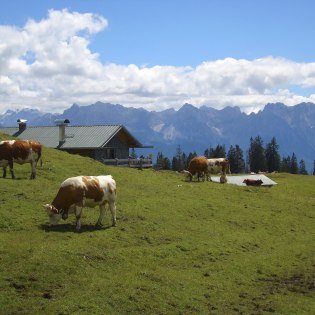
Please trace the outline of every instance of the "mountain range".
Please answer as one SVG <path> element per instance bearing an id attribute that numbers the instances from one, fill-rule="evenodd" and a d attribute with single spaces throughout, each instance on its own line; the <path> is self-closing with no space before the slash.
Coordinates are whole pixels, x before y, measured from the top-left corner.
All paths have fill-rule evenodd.
<path id="1" fill-rule="evenodd" d="M 227 107 L 221 110 L 205 106 L 198 108 L 190 104 L 185 104 L 178 110 L 170 109 L 162 111 L 148 111 L 142 108 L 131 108 L 116 104 L 98 102 L 87 106 L 81 106 L 74 104 L 61 114 L 43 113 L 36 109 L 24 109 L 17 111 L 9 110 L 0 116 L 0 126 L 16 126 L 18 119 L 27 119 L 28 126 L 45 126 L 54 125 L 55 119 L 64 118 L 69 119 L 72 125 L 123 124 L 143 145 L 153 145 L 154 149 L 141 149 L 136 153 L 146 155 L 150 153 L 155 154 L 159 151 L 170 158 L 175 155 L 177 145 L 181 146 L 182 151 L 187 153 L 196 151 L 198 155 L 203 154 L 206 148 L 214 147 L 218 144 L 225 145 L 227 152 L 231 144 L 235 147 L 236 143 L 242 148 L 245 154 L 249 147 L 250 139 L 259 135 L 263 140 L 265 144 L 269 143 L 272 137 L 276 137 L 281 156 L 291 156 L 294 151 L 298 160 L 305 159 L 308 170 L 312 170 L 315 157 L 315 103 L 303 103 L 288 107 L 281 103 L 267 104 L 262 111 L 248 115 L 242 112 L 239 107 Z"/>

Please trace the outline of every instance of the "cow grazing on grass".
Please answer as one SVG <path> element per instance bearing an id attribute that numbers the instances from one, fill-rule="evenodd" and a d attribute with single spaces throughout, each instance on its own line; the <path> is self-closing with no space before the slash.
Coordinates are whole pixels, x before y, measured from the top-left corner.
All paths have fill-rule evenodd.
<path id="1" fill-rule="evenodd" d="M 212 159 L 207 159 L 208 164 L 208 168 L 209 174 L 218 174 L 221 173 L 220 182 L 223 183 L 227 182 L 226 175 L 227 171 L 229 174 L 230 172 L 229 160 L 225 158 L 210 158 Z M 211 176 L 209 175 L 209 178 L 211 182 Z"/>
<path id="2" fill-rule="evenodd" d="M 248 186 L 260 186 L 264 183 L 263 182 L 260 178 L 259 180 L 251 179 L 244 179 L 243 183 L 244 183 Z"/>
<path id="3" fill-rule="evenodd" d="M 30 163 L 32 170 L 30 179 L 36 179 L 36 167 L 38 162 L 41 158 L 42 150 L 42 145 L 38 141 L 32 140 L 6 140 L 0 142 L 0 165 L 3 169 L 3 178 L 7 177 L 6 176 L 6 172 L 7 166 L 9 166 L 12 179 L 16 178 L 14 175 L 13 164 L 15 163 L 22 164 L 26 163 Z"/>
<path id="4" fill-rule="evenodd" d="M 205 181 L 205 177 L 208 177 L 208 164 L 207 159 L 203 156 L 197 156 L 199 157 L 194 157 L 190 162 L 188 168 L 188 170 L 184 170 L 185 173 L 188 174 L 190 181 L 192 181 L 193 176 L 196 175 L 198 176 L 198 182 L 199 180 L 202 175 Z"/>
<path id="5" fill-rule="evenodd" d="M 62 183 L 58 192 L 51 204 L 44 205 L 50 220 L 50 225 L 57 225 L 61 218 L 67 219 L 69 212 L 74 212 L 76 217 L 76 229 L 81 230 L 81 219 L 83 207 L 88 207 L 92 208 L 98 205 L 99 206 L 100 214 L 96 226 L 102 226 L 105 214 L 105 206 L 108 202 L 112 217 L 112 225 L 116 226 L 116 183 L 110 174 L 105 176 L 80 176 L 68 178 Z"/>

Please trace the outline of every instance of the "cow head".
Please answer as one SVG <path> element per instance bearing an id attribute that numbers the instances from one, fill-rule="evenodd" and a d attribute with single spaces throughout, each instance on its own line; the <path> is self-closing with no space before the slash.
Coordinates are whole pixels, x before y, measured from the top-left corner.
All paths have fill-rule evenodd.
<path id="1" fill-rule="evenodd" d="M 186 174 L 186 180 L 190 179 L 188 180 L 192 181 L 192 177 L 193 177 L 191 173 L 189 171 L 185 170 L 182 171 Z"/>
<path id="2" fill-rule="evenodd" d="M 45 208 L 45 209 L 49 217 L 49 224 L 52 225 L 57 225 L 60 220 L 62 217 L 62 211 L 59 210 L 52 205 L 50 204 L 46 204 L 42 206 Z"/>

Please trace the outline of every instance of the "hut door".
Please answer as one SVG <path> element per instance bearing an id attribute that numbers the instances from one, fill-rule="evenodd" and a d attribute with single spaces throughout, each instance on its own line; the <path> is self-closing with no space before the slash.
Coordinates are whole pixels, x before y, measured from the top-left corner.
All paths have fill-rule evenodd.
<path id="1" fill-rule="evenodd" d="M 109 151 L 110 159 L 114 159 L 115 157 L 115 149 L 111 148 Z"/>

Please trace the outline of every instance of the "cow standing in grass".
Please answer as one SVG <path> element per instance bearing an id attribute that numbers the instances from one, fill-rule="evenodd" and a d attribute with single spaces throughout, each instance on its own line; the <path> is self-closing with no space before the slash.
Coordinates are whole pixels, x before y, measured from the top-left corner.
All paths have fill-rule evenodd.
<path id="1" fill-rule="evenodd" d="M 68 178 L 62 183 L 58 192 L 51 204 L 44 205 L 50 220 L 50 225 L 57 225 L 61 218 L 67 219 L 69 212 L 74 212 L 76 217 L 76 229 L 81 230 L 81 219 L 83 207 L 88 207 L 92 208 L 99 205 L 100 215 L 95 226 L 102 226 L 105 215 L 105 206 L 108 202 L 112 217 L 112 225 L 116 226 L 116 183 L 110 174 L 105 176 L 80 176 Z"/>
<path id="2" fill-rule="evenodd" d="M 0 165 L 3 169 L 3 178 L 7 177 L 6 176 L 6 172 L 7 166 L 9 166 L 12 179 L 16 178 L 15 177 L 13 167 L 14 163 L 22 164 L 26 163 L 30 163 L 32 170 L 30 179 L 36 179 L 36 167 L 38 162 L 41 158 L 42 150 L 42 145 L 38 141 L 32 140 L 6 140 L 0 142 Z"/>
<path id="3" fill-rule="evenodd" d="M 204 181 L 207 176 L 208 178 L 208 164 L 207 159 L 203 156 L 197 156 L 199 157 L 194 157 L 190 162 L 188 166 L 188 170 L 184 170 L 184 173 L 188 174 L 190 182 L 191 181 L 192 181 L 193 176 L 196 175 L 197 175 L 199 182 L 200 177 L 204 177 L 203 178 Z"/>

